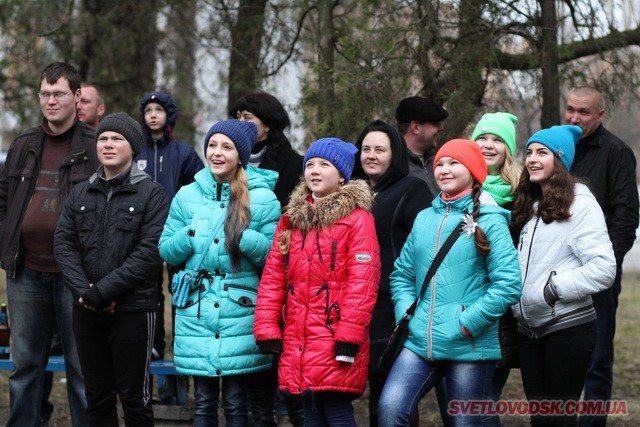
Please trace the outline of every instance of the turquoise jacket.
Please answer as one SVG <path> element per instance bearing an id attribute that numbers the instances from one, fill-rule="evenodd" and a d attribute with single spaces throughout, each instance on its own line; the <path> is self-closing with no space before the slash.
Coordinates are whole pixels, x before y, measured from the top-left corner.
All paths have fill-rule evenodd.
<path id="1" fill-rule="evenodd" d="M 475 361 L 501 359 L 501 354 L 498 333 L 498 320 L 510 306 L 519 300 L 521 292 L 521 278 L 517 255 L 508 227 L 510 213 L 496 205 L 492 198 L 482 192 L 478 224 L 486 233 L 492 250 L 486 258 L 479 255 L 475 247 L 473 235 L 462 234 L 448 253 L 421 297 L 412 320 L 409 325 L 409 334 L 404 346 L 427 360 Z M 413 228 L 394 266 L 394 271 L 391 275 L 391 291 L 398 322 L 415 299 L 438 248 L 443 244 L 466 214 L 470 214 L 473 206 L 470 194 L 451 202 L 444 202 L 440 196 L 435 198 L 431 207 L 420 212 L 416 218 Z M 462 325 L 473 337 L 463 334 Z"/>
<path id="2" fill-rule="evenodd" d="M 223 221 L 226 215 L 230 194 L 229 184 L 218 184 L 207 167 L 195 175 L 195 182 L 180 189 L 172 202 L 169 215 L 159 242 L 160 255 L 169 265 L 178 265 L 186 261 L 187 269 L 196 269 L 212 232 L 216 233 L 200 269 L 206 269 L 211 278 L 202 280 L 204 285 L 190 295 L 187 308 L 177 308 L 175 322 L 174 359 L 177 371 L 181 374 L 203 376 L 223 376 L 249 373 L 267 369 L 271 366 L 271 356 L 261 354 L 253 338 L 254 312 L 260 273 L 267 257 L 280 213 L 280 204 L 272 191 L 277 179 L 278 173 L 248 166 L 246 170 L 248 180 L 251 220 L 249 228 L 243 232 L 240 242 L 242 257 L 238 271 L 232 271 L 230 255 L 226 252 Z"/>

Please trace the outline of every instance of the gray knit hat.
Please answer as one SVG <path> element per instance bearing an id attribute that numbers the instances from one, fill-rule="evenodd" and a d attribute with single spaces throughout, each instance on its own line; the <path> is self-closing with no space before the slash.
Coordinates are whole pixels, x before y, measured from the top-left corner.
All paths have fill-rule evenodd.
<path id="1" fill-rule="evenodd" d="M 137 121 L 132 118 L 127 114 L 123 112 L 116 112 L 105 117 L 101 120 L 96 130 L 96 141 L 101 134 L 106 131 L 111 131 L 116 132 L 124 136 L 131 146 L 134 157 L 141 151 L 144 140 L 140 125 Z"/>

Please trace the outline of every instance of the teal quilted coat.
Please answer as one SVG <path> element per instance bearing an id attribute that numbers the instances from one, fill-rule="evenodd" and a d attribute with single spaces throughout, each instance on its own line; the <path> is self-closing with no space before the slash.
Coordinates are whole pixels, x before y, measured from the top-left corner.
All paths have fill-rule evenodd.
<path id="1" fill-rule="evenodd" d="M 226 252 L 223 222 L 226 215 L 230 192 L 229 184 L 218 184 L 209 169 L 205 168 L 195 175 L 195 182 L 180 189 L 172 202 L 169 215 L 160 240 L 159 247 L 162 258 L 170 265 L 178 265 L 186 261 L 186 268 L 197 270 L 211 233 L 216 233 L 200 269 L 205 269 L 210 277 L 203 280 L 201 286 L 190 294 L 186 308 L 177 308 L 175 323 L 174 360 L 178 372 L 186 375 L 209 376 L 223 376 L 249 373 L 267 369 L 271 366 L 271 356 L 261 354 L 255 343 L 253 335 L 254 312 L 260 273 L 267 257 L 280 213 L 280 204 L 272 191 L 277 179 L 278 173 L 248 166 L 246 170 L 249 187 L 251 218 L 250 227 L 243 232 L 240 242 L 240 249 L 243 255 L 238 271 L 232 271 L 230 255 Z"/>

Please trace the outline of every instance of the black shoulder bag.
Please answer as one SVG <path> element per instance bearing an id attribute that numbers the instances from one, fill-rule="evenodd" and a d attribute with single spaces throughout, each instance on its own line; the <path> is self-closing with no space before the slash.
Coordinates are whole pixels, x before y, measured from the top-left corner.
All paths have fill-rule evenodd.
<path id="1" fill-rule="evenodd" d="M 378 365 L 379 368 L 386 371 L 390 371 L 393 365 L 395 360 L 404 346 L 404 342 L 408 334 L 408 325 L 413 316 L 421 295 L 426 289 L 430 280 L 455 242 L 462 233 L 461 228 L 463 220 L 449 236 L 443 245 L 437 253 L 426 275 L 419 293 L 412 305 L 408 308 L 392 334 L 386 347 L 383 352 Z"/>

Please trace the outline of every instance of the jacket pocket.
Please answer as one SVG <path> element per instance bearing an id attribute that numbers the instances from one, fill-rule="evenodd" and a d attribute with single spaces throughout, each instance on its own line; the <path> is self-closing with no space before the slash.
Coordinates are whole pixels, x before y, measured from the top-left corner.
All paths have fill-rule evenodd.
<path id="1" fill-rule="evenodd" d="M 242 307 L 252 308 L 255 307 L 257 298 L 257 291 L 254 289 L 246 286 L 231 284 L 224 285 L 224 290 L 228 292 L 229 299 L 234 302 L 238 305 Z"/>
<path id="2" fill-rule="evenodd" d="M 134 205 L 129 205 L 125 204 L 119 206 L 114 213 L 114 227 L 125 231 L 138 232 L 139 230 L 143 215 L 143 210 L 141 207 Z"/>

